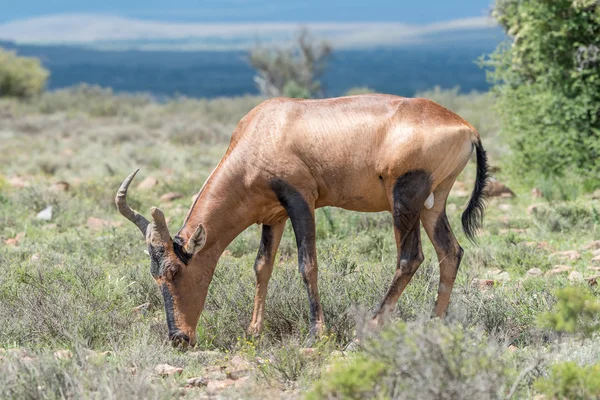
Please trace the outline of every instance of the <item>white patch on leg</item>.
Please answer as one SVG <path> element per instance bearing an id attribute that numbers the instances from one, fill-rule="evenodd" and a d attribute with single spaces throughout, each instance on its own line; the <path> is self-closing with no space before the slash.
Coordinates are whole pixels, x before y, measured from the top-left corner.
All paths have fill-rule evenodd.
<path id="1" fill-rule="evenodd" d="M 426 200 L 424 204 L 425 208 L 430 209 L 433 207 L 434 203 L 434 196 L 433 191 Z"/>

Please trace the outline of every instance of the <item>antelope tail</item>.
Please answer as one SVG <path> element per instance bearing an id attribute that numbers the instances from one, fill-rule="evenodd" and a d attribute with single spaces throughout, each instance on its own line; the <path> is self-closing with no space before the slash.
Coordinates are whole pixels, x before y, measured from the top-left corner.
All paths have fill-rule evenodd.
<path id="1" fill-rule="evenodd" d="M 464 233 L 472 243 L 476 243 L 476 232 L 482 225 L 486 203 L 485 189 L 489 176 L 487 161 L 487 154 L 483 147 L 480 138 L 474 144 L 476 151 L 476 158 L 477 168 L 475 185 L 466 209 L 462 215 L 462 225 Z"/>

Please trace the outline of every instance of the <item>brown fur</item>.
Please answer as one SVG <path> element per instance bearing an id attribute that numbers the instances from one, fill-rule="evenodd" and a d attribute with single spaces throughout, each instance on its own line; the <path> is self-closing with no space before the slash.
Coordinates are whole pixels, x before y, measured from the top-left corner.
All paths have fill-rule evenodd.
<path id="1" fill-rule="evenodd" d="M 257 335 L 262 328 L 267 285 L 273 266 L 274 258 L 288 213 L 271 186 L 273 179 L 281 180 L 298 192 L 311 212 L 303 218 L 314 219 L 314 209 L 329 205 L 362 212 L 394 211 L 396 201 L 415 201 L 411 215 L 398 215 L 412 225 L 402 228 L 394 224 L 398 251 L 398 270 L 375 321 L 380 321 L 382 312 L 391 310 L 422 259 L 419 234 L 421 221 L 441 260 L 441 280 L 435 314 L 441 317 L 445 315 L 462 250 L 444 220 L 446 199 L 455 180 L 470 158 L 474 144 L 480 140 L 476 130 L 459 116 L 429 100 L 403 98 L 387 95 L 362 95 L 341 98 L 318 100 L 299 100 L 279 98 L 266 101 L 247 114 L 240 122 L 233 134 L 227 152 L 201 190 L 178 234 L 178 240 L 186 244 L 202 223 L 204 229 L 203 246 L 193 246 L 195 253 L 186 266 L 173 255 L 172 244 L 166 243 L 171 264 L 180 264 L 175 278 L 161 277 L 172 295 L 177 328 L 194 342 L 196 326 L 217 261 L 224 250 L 235 237 L 252 224 L 263 224 L 270 227 L 270 239 L 262 245 L 256 263 L 257 285 L 253 316 L 249 331 Z M 321 306 L 318 298 L 316 253 L 309 250 L 303 272 L 311 301 L 316 301 L 314 327 L 317 334 L 324 329 Z M 421 171 L 428 177 L 427 186 L 411 199 L 393 193 L 399 178 L 411 171 Z M 436 199 L 429 211 L 421 205 L 432 191 Z M 315 249 L 314 242 L 308 248 Z"/>

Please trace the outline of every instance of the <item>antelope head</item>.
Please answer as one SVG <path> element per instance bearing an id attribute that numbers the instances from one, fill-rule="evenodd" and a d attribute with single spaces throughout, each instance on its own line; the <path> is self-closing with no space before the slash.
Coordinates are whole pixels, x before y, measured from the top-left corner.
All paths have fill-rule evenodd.
<path id="1" fill-rule="evenodd" d="M 201 270 L 191 268 L 187 265 L 192 259 L 203 247 L 206 242 L 206 231 L 201 224 L 185 244 L 180 237 L 171 238 L 164 215 L 160 209 L 152 206 L 150 213 L 152 218 L 151 222 L 127 205 L 126 198 L 129 185 L 139 170 L 136 170 L 125 179 L 118 190 L 115 200 L 117 208 L 122 215 L 137 226 L 144 236 L 150 258 L 150 272 L 161 290 L 163 297 L 170 340 L 176 345 L 195 345 L 196 339 L 196 327 L 204 302 L 212 274 L 203 274 Z"/>

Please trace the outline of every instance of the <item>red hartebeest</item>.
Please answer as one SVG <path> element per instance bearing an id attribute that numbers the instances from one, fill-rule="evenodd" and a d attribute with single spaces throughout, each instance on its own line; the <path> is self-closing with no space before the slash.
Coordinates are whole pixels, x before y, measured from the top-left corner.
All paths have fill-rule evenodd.
<path id="1" fill-rule="evenodd" d="M 139 228 L 145 236 L 151 260 L 151 271 L 163 294 L 170 340 L 194 345 L 196 328 L 214 271 L 220 256 L 233 239 L 253 223 L 263 224 L 262 238 L 255 264 L 257 282 L 253 314 L 248 333 L 257 334 L 262 330 L 266 293 L 277 250 L 287 218 L 291 220 L 297 243 L 299 269 L 307 289 L 310 307 L 311 335 L 320 334 L 325 327 L 317 284 L 317 263 L 314 212 L 317 207 L 334 206 L 356 211 L 369 212 L 391 211 L 398 254 L 397 270 L 373 320 L 376 325 L 381 324 L 383 315 L 393 309 L 399 297 L 423 260 L 420 233 L 421 222 L 436 250 L 440 265 L 440 280 L 434 314 L 444 318 L 463 251 L 451 230 L 445 211 L 447 197 L 457 177 L 467 164 L 475 148 L 477 157 L 477 172 L 474 190 L 462 218 L 463 229 L 471 240 L 483 217 L 483 191 L 487 178 L 486 154 L 476 129 L 456 114 L 429 100 L 404 98 L 388 95 L 361 95 L 333 99 L 305 100 L 279 98 L 265 101 L 251 111 L 241 120 L 233 133 L 228 150 L 201 189 L 178 234 L 171 239 L 163 213 L 157 208 L 151 208 L 152 223 L 126 205 L 127 190 L 137 171 L 125 179 L 118 192 L 116 202 L 119 211 Z"/>

